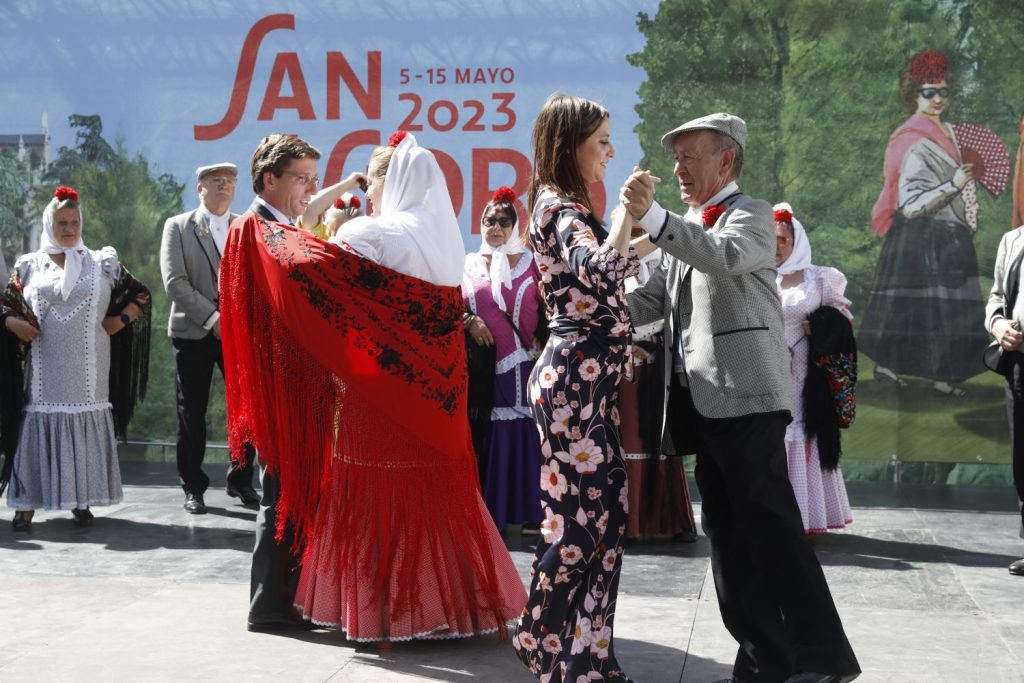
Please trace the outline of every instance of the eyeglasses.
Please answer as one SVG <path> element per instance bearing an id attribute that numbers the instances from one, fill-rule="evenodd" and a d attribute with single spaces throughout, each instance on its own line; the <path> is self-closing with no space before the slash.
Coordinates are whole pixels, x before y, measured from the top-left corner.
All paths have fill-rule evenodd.
<path id="1" fill-rule="evenodd" d="M 938 95 L 944 99 L 948 99 L 950 92 L 949 88 L 945 87 L 939 88 L 928 87 L 924 88 L 919 88 L 919 94 L 926 99 L 931 99 Z"/>
<path id="2" fill-rule="evenodd" d="M 506 229 L 513 227 L 515 223 L 514 219 L 507 217 L 498 217 L 488 216 L 482 219 L 483 226 L 492 227 L 497 223 L 501 228 Z"/>
<path id="3" fill-rule="evenodd" d="M 223 189 L 226 187 L 232 187 L 236 185 L 237 179 L 233 177 L 221 176 L 217 176 L 213 177 L 207 177 L 203 179 L 203 182 L 211 186 L 215 186 L 219 189 Z"/>
<path id="4" fill-rule="evenodd" d="M 311 183 L 319 185 L 320 181 L 320 177 L 317 175 L 299 174 L 289 171 L 284 172 L 293 177 L 303 185 L 307 185 Z"/>

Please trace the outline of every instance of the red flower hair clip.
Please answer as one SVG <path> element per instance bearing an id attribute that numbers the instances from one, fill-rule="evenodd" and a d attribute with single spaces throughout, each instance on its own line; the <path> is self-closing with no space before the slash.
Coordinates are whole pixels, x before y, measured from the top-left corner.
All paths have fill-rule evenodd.
<path id="1" fill-rule="evenodd" d="M 932 49 L 926 49 L 914 56 L 911 61 L 910 68 L 912 77 L 920 84 L 929 83 L 937 83 L 945 79 L 949 68 L 948 59 L 942 54 Z"/>
<path id="2" fill-rule="evenodd" d="M 392 134 L 388 139 L 389 143 L 389 147 L 395 148 L 404 140 L 408 133 L 404 130 L 399 130 Z"/>
<path id="3" fill-rule="evenodd" d="M 515 192 L 512 188 L 505 186 L 501 186 L 493 194 L 490 201 L 493 203 L 505 203 L 514 204 L 516 200 L 516 196 Z"/>
<path id="4" fill-rule="evenodd" d="M 714 226 L 717 221 L 726 210 L 725 204 L 721 203 L 709 206 L 703 210 L 702 217 L 705 228 L 710 228 Z"/>
<path id="5" fill-rule="evenodd" d="M 774 211 L 774 218 L 775 222 L 786 223 L 792 223 L 793 216 L 792 212 L 785 209 L 778 209 Z"/>
<path id="6" fill-rule="evenodd" d="M 77 191 L 70 187 L 64 186 L 59 186 L 55 190 L 54 197 L 61 201 L 69 200 L 78 201 L 79 197 Z"/>
<path id="7" fill-rule="evenodd" d="M 358 197 L 353 195 L 346 204 L 345 196 L 338 197 L 333 204 L 334 208 L 342 210 L 349 208 L 361 208 L 361 203 Z"/>

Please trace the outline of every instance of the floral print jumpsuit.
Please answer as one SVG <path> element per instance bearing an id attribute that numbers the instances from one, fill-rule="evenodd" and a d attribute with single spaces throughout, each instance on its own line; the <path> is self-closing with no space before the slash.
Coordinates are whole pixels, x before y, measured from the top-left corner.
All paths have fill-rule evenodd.
<path id="1" fill-rule="evenodd" d="M 622 282 L 638 270 L 638 259 L 631 249 L 628 259 L 612 249 L 603 225 L 584 207 L 546 191 L 539 195 L 529 233 L 542 279 L 541 287 L 552 332 L 530 378 L 530 402 L 542 443 L 541 502 L 544 515 L 531 578 L 530 595 L 512 642 L 518 655 L 530 671 L 546 683 L 604 680 L 625 681 L 612 648 L 612 633 L 627 516 L 627 486 L 617 404 L 619 379 L 630 370 L 630 322 Z"/>

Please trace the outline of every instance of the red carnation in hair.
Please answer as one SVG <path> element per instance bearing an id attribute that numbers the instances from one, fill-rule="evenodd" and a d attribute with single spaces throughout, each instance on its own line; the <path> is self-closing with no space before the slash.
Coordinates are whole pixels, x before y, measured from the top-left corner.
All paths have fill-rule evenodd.
<path id="1" fill-rule="evenodd" d="M 919 84 L 930 83 L 937 83 L 945 79 L 949 68 L 949 62 L 943 54 L 931 49 L 926 49 L 913 57 L 910 66 L 911 75 Z"/>
<path id="2" fill-rule="evenodd" d="M 77 202 L 79 198 L 77 191 L 70 187 L 64 186 L 58 186 L 53 195 L 60 201 L 64 201 L 69 199 Z"/>
<path id="3" fill-rule="evenodd" d="M 793 215 L 790 211 L 783 209 L 779 209 L 774 211 L 774 219 L 776 222 L 787 223 L 792 223 Z"/>
<path id="4" fill-rule="evenodd" d="M 357 196 L 350 196 L 349 200 L 346 204 L 345 196 L 339 196 L 335 201 L 333 205 L 335 209 L 343 210 L 347 208 L 360 208 L 361 202 Z"/>
<path id="5" fill-rule="evenodd" d="M 392 134 L 389 138 L 389 147 L 395 148 L 404 140 L 408 133 L 404 130 L 399 130 Z"/>
<path id="6" fill-rule="evenodd" d="M 505 203 L 514 204 L 516 199 L 516 193 L 512 188 L 505 186 L 501 186 L 492 194 L 491 202 L 496 203 Z"/>

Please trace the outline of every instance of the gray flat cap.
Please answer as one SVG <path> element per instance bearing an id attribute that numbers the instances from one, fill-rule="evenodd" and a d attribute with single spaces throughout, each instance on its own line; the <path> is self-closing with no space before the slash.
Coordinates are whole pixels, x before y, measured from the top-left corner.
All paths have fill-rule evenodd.
<path id="1" fill-rule="evenodd" d="M 664 148 L 671 152 L 675 138 L 681 133 L 698 130 L 715 130 L 725 134 L 734 139 L 744 151 L 747 135 L 746 124 L 744 120 L 729 113 L 720 112 L 701 117 L 687 122 L 667 133 L 663 136 L 661 141 Z"/>
<path id="2" fill-rule="evenodd" d="M 215 171 L 226 171 L 237 177 L 237 167 L 235 164 L 228 162 L 222 162 L 198 167 L 196 170 L 197 179 L 201 179 L 206 175 Z"/>

